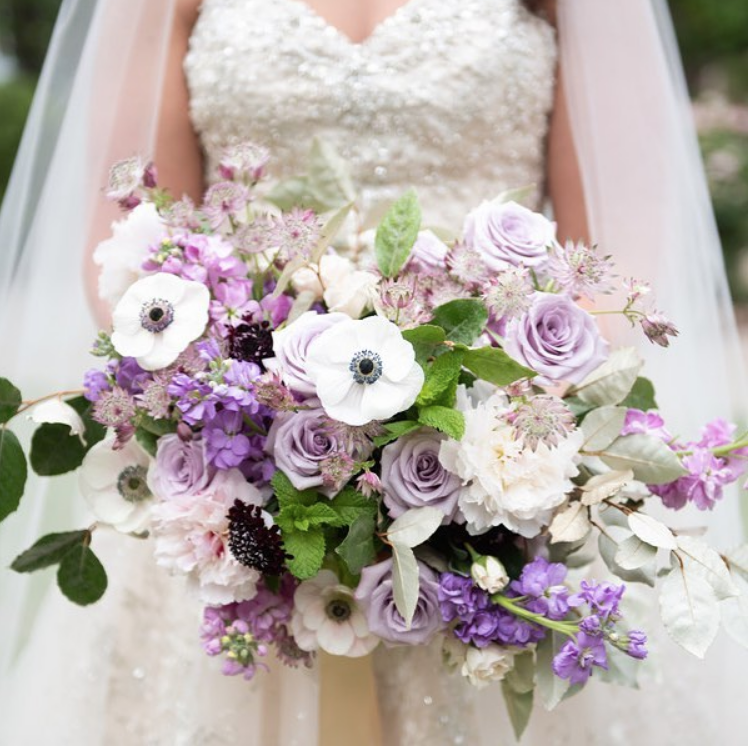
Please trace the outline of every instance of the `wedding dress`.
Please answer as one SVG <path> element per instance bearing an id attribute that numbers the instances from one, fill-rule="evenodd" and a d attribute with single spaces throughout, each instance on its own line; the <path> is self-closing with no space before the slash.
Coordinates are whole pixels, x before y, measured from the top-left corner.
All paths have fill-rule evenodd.
<path id="1" fill-rule="evenodd" d="M 541 207 L 548 115 L 552 105 L 558 50 L 555 30 L 516 0 L 410 0 L 356 44 L 300 0 L 204 0 L 185 64 L 191 99 L 191 114 L 206 154 L 207 181 L 214 180 L 219 150 L 231 141 L 251 139 L 270 147 L 272 177 L 292 176 L 302 170 L 312 134 L 330 141 L 351 164 L 364 215 L 374 220 L 393 198 L 415 185 L 423 208 L 425 224 L 459 232 L 466 211 L 506 189 L 535 184 L 527 203 Z M 250 683 L 220 676 L 216 662 L 202 655 L 197 641 L 200 608 L 186 596 L 183 585 L 154 566 L 151 545 L 103 534 L 95 538 L 111 577 L 105 599 L 89 609 L 76 609 L 55 592 L 47 594 L 14 660 L 13 675 L 0 690 L 0 743 L 15 746 L 41 744 L 189 746 L 231 744 L 266 746 L 328 746 L 361 741 L 359 727 L 385 746 L 501 745 L 514 743 L 498 687 L 479 692 L 442 670 L 439 648 L 378 649 L 371 662 L 378 701 L 369 692 L 371 721 L 350 724 L 350 733 L 332 735 L 318 705 L 343 696 L 345 670 L 324 661 L 322 674 L 273 666 Z M 640 691 L 592 685 L 549 715 L 538 704 L 523 744 L 664 744 L 737 746 L 746 740 L 739 707 L 748 655 L 721 639 L 704 662 L 693 660 L 657 633 L 650 619 L 660 672 L 650 672 Z"/>

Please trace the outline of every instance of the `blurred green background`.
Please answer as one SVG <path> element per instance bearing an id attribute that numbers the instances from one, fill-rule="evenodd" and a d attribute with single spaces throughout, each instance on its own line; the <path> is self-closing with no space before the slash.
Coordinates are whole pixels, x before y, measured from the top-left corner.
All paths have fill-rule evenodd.
<path id="1" fill-rule="evenodd" d="M 698 124 L 734 297 L 741 304 L 748 304 L 748 0 L 670 0 L 671 7 L 682 51 Z M 0 174 L 0 199 L 4 191 L 43 58 L 60 0 L 0 0 Z"/>

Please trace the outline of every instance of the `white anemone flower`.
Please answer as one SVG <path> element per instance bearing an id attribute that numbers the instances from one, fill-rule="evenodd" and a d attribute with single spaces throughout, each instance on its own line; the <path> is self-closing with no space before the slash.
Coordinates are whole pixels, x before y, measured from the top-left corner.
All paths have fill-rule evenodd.
<path id="1" fill-rule="evenodd" d="M 294 639 L 301 650 L 314 651 L 320 648 L 329 654 L 350 657 L 359 657 L 369 654 L 377 645 L 380 639 L 369 631 L 365 615 L 356 602 L 353 589 L 339 583 L 337 576 L 332 571 L 322 570 L 313 579 L 302 582 L 296 590 L 294 597 L 294 610 L 291 623 Z"/>
<path id="2" fill-rule="evenodd" d="M 130 441 L 122 448 L 114 450 L 115 436 L 111 435 L 91 448 L 84 458 L 79 475 L 80 488 L 97 520 L 125 533 L 139 533 L 149 529 L 153 497 L 146 480 L 151 458 L 134 441 Z"/>
<path id="3" fill-rule="evenodd" d="M 360 426 L 372 421 L 387 419 L 409 408 L 415 401 L 424 383 L 424 372 L 416 361 L 413 346 L 404 339 L 396 324 L 377 316 L 337 323 L 317 337 L 309 347 L 307 355 L 307 372 L 314 384 L 323 409 L 331 418 L 352 426 Z"/>
<path id="4" fill-rule="evenodd" d="M 151 371 L 164 368 L 174 362 L 187 346 L 204 332 L 208 319 L 210 294 L 206 286 L 198 282 L 185 280 L 168 273 L 157 273 L 135 282 L 126 292 L 114 310 L 112 342 L 117 352 L 124 356 L 134 357 L 142 369 Z"/>

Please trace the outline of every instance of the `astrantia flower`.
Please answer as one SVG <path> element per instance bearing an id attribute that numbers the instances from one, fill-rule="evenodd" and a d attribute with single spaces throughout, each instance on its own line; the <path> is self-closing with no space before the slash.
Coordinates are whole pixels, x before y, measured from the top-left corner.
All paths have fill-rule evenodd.
<path id="1" fill-rule="evenodd" d="M 238 216 L 246 207 L 249 200 L 249 192 L 243 185 L 230 181 L 213 184 L 207 191 L 204 197 L 203 211 L 214 229 L 220 227 L 224 220 Z"/>
<path id="2" fill-rule="evenodd" d="M 583 632 L 579 632 L 575 639 L 567 641 L 553 660 L 552 667 L 555 674 L 560 678 L 570 680 L 571 684 L 584 684 L 590 677 L 593 667 L 596 666 L 607 670 L 608 666 L 604 640 L 600 637 L 591 636 Z"/>
<path id="3" fill-rule="evenodd" d="M 142 368 L 149 371 L 163 368 L 171 364 L 187 346 L 204 332 L 208 319 L 210 296 L 208 289 L 200 283 L 185 280 L 166 273 L 160 273 L 139 280 L 129 288 L 114 310 L 112 342 L 117 352 L 124 356 L 134 357 Z"/>
<path id="4" fill-rule="evenodd" d="M 550 253 L 548 272 L 564 291 L 576 298 L 582 295 L 592 300 L 597 293 L 608 293 L 612 291 L 613 264 L 609 256 L 600 255 L 592 248 L 586 246 L 580 242 L 567 241 L 563 247 L 556 245 Z"/>
<path id="5" fill-rule="evenodd" d="M 410 407 L 415 401 L 423 385 L 424 375 L 422 368 L 416 361 L 413 347 L 405 341 L 396 325 L 380 317 L 374 316 L 362 320 L 342 322 L 332 327 L 316 338 L 309 348 L 307 359 L 308 374 L 314 384 L 323 408 L 330 417 L 351 425 L 362 425 L 374 420 L 386 419 Z"/>
<path id="6" fill-rule="evenodd" d="M 349 657 L 360 657 L 369 653 L 377 646 L 379 639 L 369 631 L 365 616 L 354 597 L 352 589 L 340 583 L 336 575 L 328 570 L 321 570 L 315 578 L 302 582 L 297 589 L 294 598 L 294 611 L 291 626 L 297 644 L 303 650 L 312 651 L 320 649 L 333 655 L 341 655 Z"/>
<path id="7" fill-rule="evenodd" d="M 280 576 L 284 569 L 285 555 L 279 528 L 273 523 L 271 516 L 256 505 L 249 505 L 237 499 L 228 511 L 229 523 L 229 547 L 234 557 L 243 565 L 256 569 L 265 574 Z"/>
<path id="8" fill-rule="evenodd" d="M 575 429 L 575 417 L 561 399 L 550 395 L 537 395 L 520 404 L 509 416 L 509 420 L 515 429 L 518 437 L 530 450 L 535 450 L 541 442 L 552 448 Z"/>
<path id="9" fill-rule="evenodd" d="M 294 398 L 291 392 L 283 383 L 281 378 L 278 374 L 271 372 L 266 372 L 254 381 L 254 394 L 256 399 L 259 404 L 275 411 L 281 412 L 294 411 L 298 408 L 298 403 Z"/>
<path id="10" fill-rule="evenodd" d="M 165 226 L 154 205 L 150 203 L 145 203 L 138 206 L 122 220 L 112 224 L 112 236 L 98 244 L 93 255 L 94 262 L 100 267 L 98 283 L 98 296 L 112 307 L 116 305 L 131 285 L 144 275 L 142 266 L 152 247 L 158 245 L 166 234 Z"/>
<path id="11" fill-rule="evenodd" d="M 250 142 L 244 142 L 225 147 L 219 156 L 219 172 L 222 177 L 229 180 L 245 180 L 250 183 L 254 183 L 260 180 L 270 159 L 270 154 L 266 147 Z"/>
<path id="12" fill-rule="evenodd" d="M 532 298 L 533 288 L 530 282 L 529 271 L 525 268 L 520 266 L 507 268 L 490 279 L 483 287 L 483 297 L 490 311 L 498 318 L 513 318 L 522 314 L 530 307 Z"/>
<path id="13" fill-rule="evenodd" d="M 481 256 L 475 248 L 464 243 L 458 242 L 450 250 L 446 257 L 446 263 L 451 275 L 468 288 L 477 287 L 488 278 L 487 267 Z"/>
<path id="14" fill-rule="evenodd" d="M 138 205 L 140 201 L 138 194 L 143 187 L 151 188 L 156 185 L 156 172 L 153 164 L 143 162 L 139 156 L 116 162 L 110 169 L 106 195 L 108 199 L 117 201 L 126 209 L 132 209 Z"/>
<path id="15" fill-rule="evenodd" d="M 307 260 L 319 241 L 321 226 L 315 213 L 311 210 L 303 210 L 299 208 L 295 208 L 282 216 L 274 222 L 274 245 L 278 247 L 282 259 L 288 261 L 300 255 Z"/>
<path id="16" fill-rule="evenodd" d="M 147 484 L 147 476 L 150 460 L 147 454 L 133 441 L 114 451 L 115 437 L 109 436 L 91 448 L 84 458 L 79 477 L 81 492 L 91 508 L 97 520 L 112 526 L 123 533 L 139 533 L 148 529 L 153 496 Z"/>
<path id="17" fill-rule="evenodd" d="M 227 237 L 239 253 L 255 255 L 263 254 L 276 248 L 276 231 L 274 221 L 268 217 L 262 216 L 247 224 L 241 226 L 232 234 Z"/>
<path id="18" fill-rule="evenodd" d="M 156 539 L 155 554 L 159 566 L 187 575 L 189 585 L 205 603 L 222 604 L 254 598 L 260 572 L 240 563 L 229 550 L 229 511 L 237 498 L 248 504 L 262 505 L 263 501 L 259 491 L 245 480 L 240 471 L 235 470 L 219 471 L 207 489 L 199 493 L 174 496 L 153 506 L 153 532 Z"/>
<path id="19" fill-rule="evenodd" d="M 579 473 L 575 461 L 584 438 L 578 430 L 569 434 L 552 447 L 540 441 L 534 452 L 517 440 L 514 428 L 507 422 L 508 404 L 502 394 L 495 394 L 483 402 L 472 403 L 462 387 L 458 392 L 458 406 L 465 414 L 465 434 L 459 442 L 448 438 L 440 447 L 440 462 L 451 472 L 462 478 L 464 486 L 458 501 L 459 507 L 467 521 L 469 533 L 484 533 L 488 528 L 503 525 L 526 537 L 534 537 L 551 521 L 553 510 L 565 501 L 567 493 L 575 487 L 570 480 Z"/>
<path id="20" fill-rule="evenodd" d="M 120 387 L 116 387 L 111 390 L 102 392 L 94 406 L 92 414 L 93 419 L 106 427 L 116 428 L 128 424 L 135 413 L 135 403 L 133 397 Z"/>
<path id="21" fill-rule="evenodd" d="M 663 347 L 668 347 L 670 343 L 669 337 L 676 337 L 679 333 L 677 327 L 668 319 L 663 315 L 659 313 L 649 313 L 641 319 L 641 325 L 644 332 L 648 339 L 653 343 Z"/>

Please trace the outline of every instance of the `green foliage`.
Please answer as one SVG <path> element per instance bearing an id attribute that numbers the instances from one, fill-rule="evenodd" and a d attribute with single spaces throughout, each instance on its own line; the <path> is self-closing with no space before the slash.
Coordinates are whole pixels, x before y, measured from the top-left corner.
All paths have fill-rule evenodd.
<path id="1" fill-rule="evenodd" d="M 423 325 L 412 329 L 406 330 L 402 333 L 404 339 L 410 343 L 414 348 L 417 361 L 424 367 L 429 357 L 433 356 L 439 347 L 443 344 L 446 339 L 446 333 L 441 327 L 432 325 Z"/>
<path id="2" fill-rule="evenodd" d="M 0 522 L 18 508 L 25 487 L 27 476 L 27 462 L 22 448 L 14 433 L 4 428 L 0 428 Z"/>
<path id="3" fill-rule="evenodd" d="M 11 565 L 11 569 L 20 573 L 33 572 L 61 562 L 65 555 L 78 545 L 82 544 L 90 539 L 90 532 L 86 530 L 81 530 L 50 534 L 42 537 L 30 548 L 17 557 Z"/>
<path id="4" fill-rule="evenodd" d="M 321 569 L 325 554 L 325 542 L 324 533 L 321 528 L 314 528 L 307 531 L 299 531 L 284 533 L 283 540 L 285 551 L 292 557 L 287 562 L 288 569 L 298 580 L 305 580 L 315 576 Z"/>
<path id="5" fill-rule="evenodd" d="M 435 405 L 421 408 L 418 414 L 420 423 L 438 430 L 446 434 L 453 439 L 459 440 L 463 437 L 465 428 L 465 421 L 463 413 L 457 410 L 447 407 Z"/>
<path id="6" fill-rule="evenodd" d="M 354 575 L 358 575 L 364 567 L 372 563 L 376 557 L 376 551 L 374 539 L 376 524 L 374 515 L 370 513 L 362 513 L 352 524 L 346 537 L 334 551 L 342 558 L 350 572 Z"/>
<path id="7" fill-rule="evenodd" d="M 416 193 L 411 189 L 393 204 L 378 226 L 375 239 L 375 254 L 378 267 L 384 277 L 394 277 L 405 264 L 416 241 L 421 224 L 421 211 Z"/>
<path id="8" fill-rule="evenodd" d="M 374 442 L 377 447 L 381 447 L 421 427 L 420 423 L 409 420 L 395 422 L 385 423 L 384 427 L 387 432 L 380 436 L 374 437 Z"/>
<path id="9" fill-rule="evenodd" d="M 455 391 L 462 367 L 463 357 L 467 354 L 460 350 L 453 350 L 438 357 L 427 367 L 424 384 L 416 402 L 417 406 L 425 406 L 439 404 L 450 407 L 454 405 Z"/>
<path id="10" fill-rule="evenodd" d="M 63 557 L 58 568 L 57 581 L 62 592 L 68 599 L 79 605 L 84 606 L 98 601 L 103 595 L 107 587 L 107 576 L 103 566 L 94 553 L 87 544 L 78 544 Z"/>
<path id="11" fill-rule="evenodd" d="M 10 381 L 4 378 L 0 378 L 0 423 L 6 423 L 16 414 L 22 402 L 21 393 Z"/>
<path id="12" fill-rule="evenodd" d="M 499 386 L 505 386 L 522 378 L 533 378 L 536 374 L 531 370 L 511 359 L 502 349 L 491 347 L 483 347 L 473 350 L 466 351 L 464 357 L 464 365 L 479 378 Z"/>
<path id="13" fill-rule="evenodd" d="M 3 197 L 23 131 L 24 124 L 32 101 L 35 84 L 34 79 L 24 76 L 0 85 L 0 110 L 2 114 L 0 118 L 0 201 Z"/>
<path id="14" fill-rule="evenodd" d="M 461 299 L 448 302 L 434 310 L 433 319 L 431 323 L 444 329 L 448 340 L 459 344 L 471 345 L 482 332 L 488 320 L 488 315 L 484 305 L 480 300 L 466 299 Z"/>
<path id="15" fill-rule="evenodd" d="M 620 406 L 628 408 L 634 408 L 644 411 L 657 408 L 654 386 L 650 380 L 644 377 L 638 377 L 636 380 L 632 389 L 628 396 L 621 402 Z"/>

